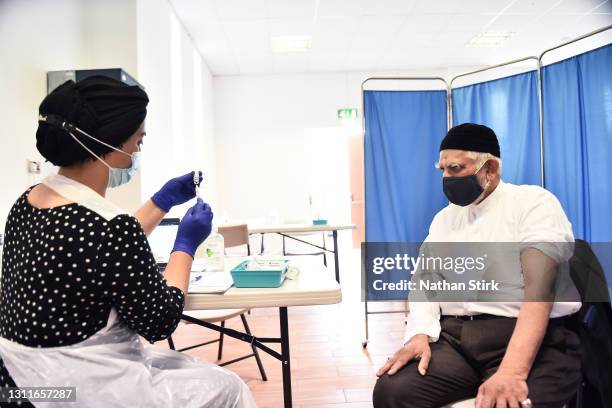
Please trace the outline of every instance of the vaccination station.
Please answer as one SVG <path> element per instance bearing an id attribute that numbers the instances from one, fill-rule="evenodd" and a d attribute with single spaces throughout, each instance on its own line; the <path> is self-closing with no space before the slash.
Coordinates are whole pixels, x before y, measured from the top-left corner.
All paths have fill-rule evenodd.
<path id="1" fill-rule="evenodd" d="M 612 0 L 0 0 L 0 147 L 2 178 L 0 193 L 0 407 L 93 408 L 612 408 Z"/>

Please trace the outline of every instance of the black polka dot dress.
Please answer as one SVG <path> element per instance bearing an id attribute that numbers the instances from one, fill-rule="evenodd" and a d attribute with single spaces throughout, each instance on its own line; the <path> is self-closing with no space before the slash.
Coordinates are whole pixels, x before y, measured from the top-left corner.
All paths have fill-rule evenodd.
<path id="1" fill-rule="evenodd" d="M 132 216 L 118 215 L 108 221 L 92 210 L 75 203 L 49 209 L 38 209 L 31 206 L 26 198 L 31 188 L 14 203 L 7 219 L 3 251 L 0 308 L 0 337 L 31 347 L 51 347 L 71 345 L 87 339 L 106 325 L 111 309 L 115 308 L 120 318 L 131 328 L 150 342 L 161 340 L 170 335 L 178 325 L 184 305 L 184 296 L 180 289 L 168 286 L 156 264 L 145 235 L 138 221 Z M 16 386 L 0 359 L 0 387 Z M 21 384 L 21 386 L 36 386 L 36 384 Z"/>

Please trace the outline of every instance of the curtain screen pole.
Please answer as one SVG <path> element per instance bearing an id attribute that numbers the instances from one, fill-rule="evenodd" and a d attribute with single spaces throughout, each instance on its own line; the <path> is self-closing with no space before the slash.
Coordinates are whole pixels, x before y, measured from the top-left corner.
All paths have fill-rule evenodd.
<path id="1" fill-rule="evenodd" d="M 366 150 L 365 113 L 365 86 L 367 82 L 374 81 L 441 81 L 444 85 L 444 90 L 447 94 L 446 102 L 447 112 L 447 130 L 450 126 L 451 121 L 450 110 L 450 104 L 449 93 L 450 86 L 444 78 L 440 77 L 369 77 L 361 82 L 361 98 L 362 120 L 363 149 L 364 153 L 364 172 L 367 167 L 366 165 L 367 155 L 365 154 Z M 362 342 L 362 347 L 366 348 L 369 341 L 369 332 L 368 315 L 382 313 L 405 313 L 405 311 L 395 311 L 373 312 L 368 311 L 367 271 L 362 271 L 365 275 L 361 282 L 367 282 L 364 288 L 364 306 L 365 328 L 365 338 Z M 367 208 L 367 200 L 365 199 L 367 191 L 367 180 L 364 173 L 364 221 Z M 364 233 L 367 235 L 367 223 L 364 222 Z M 429 91 L 436 91 L 435 90 L 427 90 Z"/>

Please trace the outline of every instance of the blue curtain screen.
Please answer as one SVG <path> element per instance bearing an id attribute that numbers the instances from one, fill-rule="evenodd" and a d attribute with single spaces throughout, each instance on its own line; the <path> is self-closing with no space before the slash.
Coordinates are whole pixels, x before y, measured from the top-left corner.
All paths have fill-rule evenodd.
<path id="1" fill-rule="evenodd" d="M 543 68 L 544 157 L 545 187 L 558 197 L 573 226 L 575 236 L 590 242 L 612 242 L 612 185 L 607 169 L 612 151 L 612 44 L 556 63 Z M 368 241 L 385 241 L 418 242 L 425 237 L 432 216 L 447 203 L 440 189 L 440 176 L 431 165 L 437 160 L 439 143 L 445 132 L 445 91 L 365 91 L 366 136 L 366 224 Z M 530 72 L 459 88 L 453 90 L 453 123 L 473 122 L 484 124 L 494 129 L 500 139 L 504 180 L 517 184 L 541 184 L 539 123 L 536 70 Z"/>
<path id="2" fill-rule="evenodd" d="M 433 166 L 439 157 L 439 145 L 447 130 L 446 91 L 364 91 L 365 125 L 365 184 L 366 214 L 366 242 L 420 242 L 424 240 L 433 217 L 447 202 L 442 190 L 441 173 Z"/>
<path id="3" fill-rule="evenodd" d="M 612 184 L 608 167 L 612 160 L 612 44 L 544 67 L 542 75 L 543 84 L 544 139 L 545 186 L 558 197 L 573 226 L 575 236 L 591 242 L 612 242 Z"/>
<path id="4" fill-rule="evenodd" d="M 452 90 L 453 124 L 455 125 L 467 122 L 482 124 L 492 128 L 497 135 L 500 143 L 502 164 L 502 177 L 505 181 L 515 184 L 526 184 L 541 185 L 541 166 L 537 71 L 532 71 L 525 73 L 458 88 Z"/>

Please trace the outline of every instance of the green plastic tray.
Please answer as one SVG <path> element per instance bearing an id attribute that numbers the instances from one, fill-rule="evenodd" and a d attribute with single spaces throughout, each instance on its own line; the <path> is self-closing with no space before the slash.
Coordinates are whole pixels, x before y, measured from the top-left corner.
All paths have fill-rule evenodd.
<path id="1" fill-rule="evenodd" d="M 231 275 L 233 279 L 235 287 L 240 288 L 273 288 L 281 286 L 284 280 L 288 267 L 288 260 L 284 260 L 284 266 L 282 269 L 270 270 L 249 270 L 245 268 L 249 261 L 245 260 L 236 266 L 231 270 Z"/>

